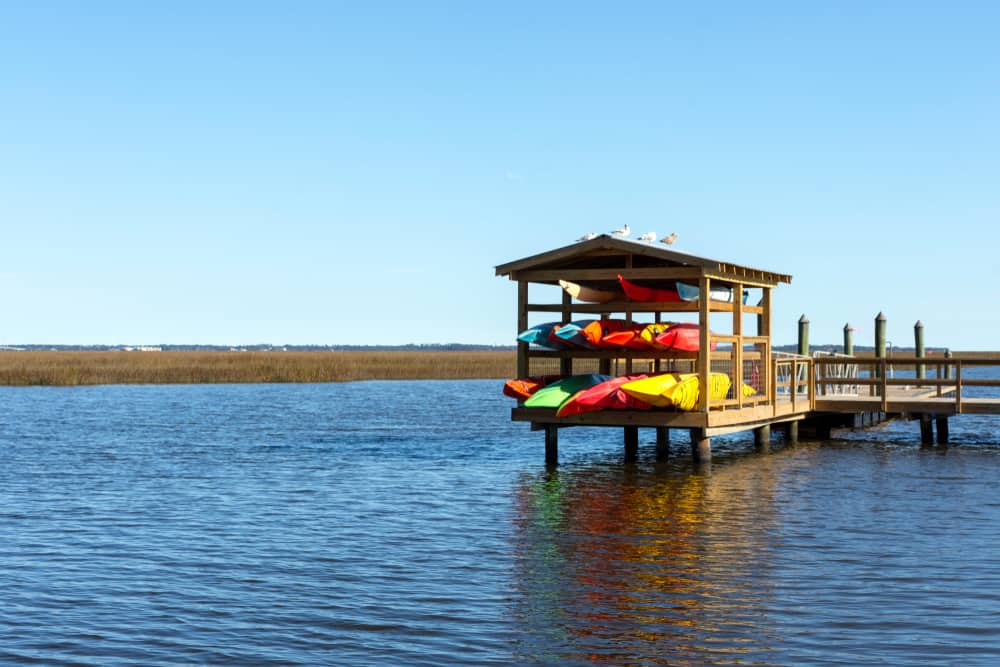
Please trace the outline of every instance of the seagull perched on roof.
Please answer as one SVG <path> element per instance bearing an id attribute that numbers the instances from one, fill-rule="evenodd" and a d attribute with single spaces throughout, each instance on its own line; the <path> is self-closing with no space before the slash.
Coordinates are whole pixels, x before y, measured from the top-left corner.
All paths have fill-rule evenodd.
<path id="1" fill-rule="evenodd" d="M 626 223 L 620 228 L 612 231 L 611 234 L 618 236 L 624 237 L 630 235 L 630 226 Z"/>
<path id="2" fill-rule="evenodd" d="M 592 232 L 588 232 L 581 237 L 577 239 L 577 242 L 582 242 L 591 240 L 597 237 L 597 234 Z"/>
<path id="3" fill-rule="evenodd" d="M 661 238 L 661 242 L 667 245 L 672 245 L 676 240 L 678 235 L 677 232 L 672 232 L 670 235 L 662 239 Z"/>
<path id="4" fill-rule="evenodd" d="M 652 242 L 656 240 L 657 234 L 654 232 L 648 232 L 636 238 L 640 241 Z"/>

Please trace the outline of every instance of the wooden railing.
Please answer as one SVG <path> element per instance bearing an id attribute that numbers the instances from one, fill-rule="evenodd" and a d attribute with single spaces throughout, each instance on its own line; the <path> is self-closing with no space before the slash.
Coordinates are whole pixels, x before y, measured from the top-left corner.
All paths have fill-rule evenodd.
<path id="1" fill-rule="evenodd" d="M 881 398 L 881 408 L 886 411 L 890 387 L 901 387 L 932 390 L 926 397 L 942 398 L 947 394 L 954 394 L 955 413 L 961 413 L 965 389 L 976 387 L 1000 388 L 1000 369 L 996 378 L 975 378 L 963 377 L 963 370 L 972 367 L 1000 367 L 1000 354 L 982 354 L 972 358 L 898 356 L 878 358 L 867 358 L 855 357 L 852 363 L 857 363 L 860 369 L 867 371 L 867 377 L 846 378 L 828 377 L 824 372 L 825 365 L 844 362 L 843 358 L 816 358 L 812 360 L 816 370 L 815 384 L 821 395 L 827 388 L 848 385 L 868 388 L 860 393 Z M 921 368 L 926 369 L 923 377 L 912 376 L 896 377 L 892 370 L 911 367 L 919 372 Z"/>

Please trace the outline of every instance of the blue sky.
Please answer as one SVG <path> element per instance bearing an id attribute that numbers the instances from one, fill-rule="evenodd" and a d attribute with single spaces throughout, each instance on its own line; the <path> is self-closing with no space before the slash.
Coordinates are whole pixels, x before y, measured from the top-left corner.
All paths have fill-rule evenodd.
<path id="1" fill-rule="evenodd" d="M 911 345 L 913 322 L 924 321 L 928 345 L 1000 350 L 997 298 L 1000 197 L 1000 5 L 985 3 L 477 3 L 38 2 L 4 3 L 0 16 L 0 343 L 273 343 L 277 344 L 512 343 L 515 333 L 515 285 L 492 274 L 495 265 L 572 242 L 584 231 L 606 232 L 628 221 L 635 231 L 679 232 L 676 249 L 794 275 L 775 295 L 775 342 L 794 343 L 798 317 L 810 317 L 813 343 L 839 342 L 845 321 L 857 326 L 856 343 L 871 344 L 874 315 L 884 310 L 896 345 Z"/>

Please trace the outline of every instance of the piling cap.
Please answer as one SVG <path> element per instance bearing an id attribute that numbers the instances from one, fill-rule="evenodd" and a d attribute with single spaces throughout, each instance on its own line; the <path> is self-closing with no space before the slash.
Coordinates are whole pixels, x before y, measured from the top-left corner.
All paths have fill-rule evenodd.
<path id="1" fill-rule="evenodd" d="M 853 329 L 850 324 L 849 322 L 847 323 L 845 323 L 844 328 L 845 331 L 853 331 Z"/>
<path id="2" fill-rule="evenodd" d="M 878 321 L 886 321 L 886 316 L 880 311 L 877 316 L 876 319 Z"/>
<path id="3" fill-rule="evenodd" d="M 810 323 L 809 322 L 809 321 L 805 315 L 804 313 L 800 318 L 799 323 L 804 324 Z"/>
<path id="4" fill-rule="evenodd" d="M 924 328 L 924 327 L 923 323 L 919 320 L 915 323 L 914 327 L 917 328 Z"/>

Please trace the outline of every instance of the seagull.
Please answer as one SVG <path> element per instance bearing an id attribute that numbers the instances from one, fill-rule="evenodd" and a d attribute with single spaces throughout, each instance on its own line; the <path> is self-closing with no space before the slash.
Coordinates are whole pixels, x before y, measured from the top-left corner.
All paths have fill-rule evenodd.
<path id="1" fill-rule="evenodd" d="M 623 237 L 630 235 L 630 226 L 626 223 L 620 228 L 612 231 L 611 234 Z"/>
<path id="2" fill-rule="evenodd" d="M 652 242 L 656 240 L 657 234 L 654 232 L 648 232 L 643 234 L 636 239 L 640 241 Z"/>
<path id="3" fill-rule="evenodd" d="M 662 239 L 661 238 L 661 242 L 667 245 L 672 245 L 676 240 L 678 235 L 675 231 L 668 236 Z"/>
<path id="4" fill-rule="evenodd" d="M 597 237 L 597 234 L 592 232 L 588 232 L 578 239 L 577 238 L 577 242 L 582 242 L 591 240 Z"/>

